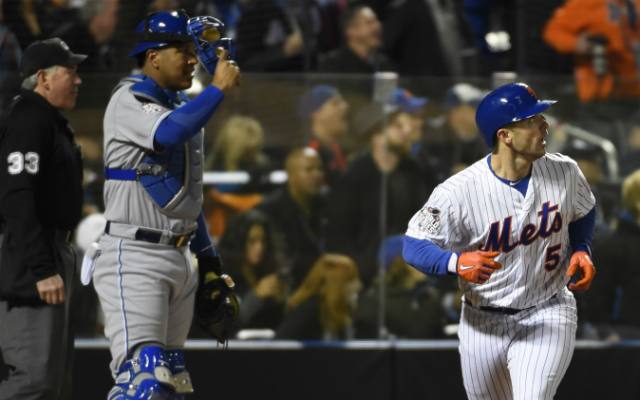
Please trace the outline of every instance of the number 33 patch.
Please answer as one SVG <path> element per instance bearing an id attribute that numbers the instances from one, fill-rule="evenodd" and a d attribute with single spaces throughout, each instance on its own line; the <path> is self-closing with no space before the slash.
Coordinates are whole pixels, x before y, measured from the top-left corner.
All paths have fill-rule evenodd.
<path id="1" fill-rule="evenodd" d="M 24 155 L 20 152 L 14 152 L 9 155 L 7 159 L 8 163 L 8 172 L 13 175 L 20 174 L 24 170 L 31 174 L 37 174 L 39 170 L 39 155 L 34 152 L 29 152 Z"/>
<path id="2" fill-rule="evenodd" d="M 417 220 L 418 226 L 420 230 L 428 233 L 433 234 L 437 233 L 440 228 L 441 224 L 441 216 L 440 218 L 441 210 L 437 207 L 427 206 L 421 210 Z"/>

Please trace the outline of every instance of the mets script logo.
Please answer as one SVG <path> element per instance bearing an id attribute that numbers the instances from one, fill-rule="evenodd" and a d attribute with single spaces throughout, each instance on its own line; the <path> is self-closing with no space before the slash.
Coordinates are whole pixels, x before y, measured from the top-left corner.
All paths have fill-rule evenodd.
<path id="1" fill-rule="evenodd" d="M 509 243 L 511 235 L 512 216 L 505 218 L 501 225 L 500 221 L 492 223 L 487 241 L 485 245 L 481 250 L 488 251 L 498 251 L 506 253 L 510 252 L 520 245 L 528 246 L 534 242 L 537 238 L 548 238 L 554 233 L 562 231 L 563 221 L 558 205 L 549 206 L 549 201 L 543 204 L 541 211 L 536 214 L 540 217 L 540 225 L 538 229 L 535 224 L 529 224 L 524 227 L 520 235 L 520 240 L 513 243 Z M 556 210 L 556 213 L 549 227 L 550 214 Z"/>

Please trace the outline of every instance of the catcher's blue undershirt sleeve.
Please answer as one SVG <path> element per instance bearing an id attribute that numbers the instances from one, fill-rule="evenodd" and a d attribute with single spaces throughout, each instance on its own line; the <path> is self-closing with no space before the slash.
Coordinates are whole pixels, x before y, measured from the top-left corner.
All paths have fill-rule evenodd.
<path id="1" fill-rule="evenodd" d="M 592 243 L 593 239 L 596 216 L 596 207 L 594 206 L 592 210 L 586 215 L 584 217 L 570 223 L 568 227 L 570 242 L 574 253 L 577 251 L 584 251 L 591 254 Z"/>
<path id="2" fill-rule="evenodd" d="M 198 225 L 194 239 L 190 242 L 190 249 L 192 253 L 196 255 L 196 257 L 208 256 L 209 257 L 215 257 L 216 253 L 214 248 L 212 244 L 212 241 L 208 232 L 206 222 L 202 210 L 197 220 Z"/>
<path id="3" fill-rule="evenodd" d="M 440 249 L 437 245 L 428 240 L 421 240 L 406 236 L 404 240 L 403 249 L 403 258 L 407 263 L 425 274 L 438 275 L 448 275 L 447 269 L 450 258 L 457 253 Z"/>
<path id="4" fill-rule="evenodd" d="M 224 98 L 223 92 L 215 86 L 209 85 L 206 89 L 191 101 L 170 113 L 168 117 L 163 120 L 158 127 L 155 134 L 155 142 L 166 148 L 187 142 L 202 129 L 212 116 Z"/>

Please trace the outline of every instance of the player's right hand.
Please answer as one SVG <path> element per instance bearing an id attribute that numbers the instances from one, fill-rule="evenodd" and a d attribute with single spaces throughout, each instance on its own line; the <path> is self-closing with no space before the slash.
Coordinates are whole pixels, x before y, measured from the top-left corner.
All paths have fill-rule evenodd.
<path id="1" fill-rule="evenodd" d="M 572 256 L 570 260 L 570 265 L 566 274 L 570 277 L 579 272 L 582 277 L 580 281 L 569 284 L 569 289 L 575 291 L 579 292 L 587 290 L 590 286 L 596 272 L 594 265 L 588 253 L 584 251 L 577 251 Z"/>
<path id="2" fill-rule="evenodd" d="M 65 300 L 65 292 L 64 283 L 59 274 L 37 282 L 37 288 L 39 292 L 41 299 L 47 303 L 54 305 L 63 303 Z"/>
<path id="3" fill-rule="evenodd" d="M 501 269 L 503 265 L 492 259 L 500 254 L 497 250 L 493 252 L 479 251 L 472 252 L 462 253 L 458 259 L 457 268 L 457 273 L 464 279 L 473 283 L 481 284 L 485 283 L 496 269 Z"/>
<path id="4" fill-rule="evenodd" d="M 230 54 L 228 50 L 222 50 L 219 56 L 214 75 L 212 85 L 218 88 L 226 95 L 235 87 L 241 85 L 241 77 L 240 70 L 236 62 L 232 60 L 227 60 Z"/>

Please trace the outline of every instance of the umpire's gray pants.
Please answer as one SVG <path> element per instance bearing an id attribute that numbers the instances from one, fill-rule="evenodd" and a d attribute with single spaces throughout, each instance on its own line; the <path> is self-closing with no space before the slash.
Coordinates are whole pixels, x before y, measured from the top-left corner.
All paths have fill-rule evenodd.
<path id="1" fill-rule="evenodd" d="M 95 264 L 94 281 L 106 319 L 105 333 L 110 342 L 110 348 L 113 359 L 110 366 L 114 377 L 138 344 L 149 342 L 161 343 L 168 348 L 182 348 L 186 340 L 193 316 L 195 293 L 197 286 L 197 276 L 188 246 L 177 248 L 169 245 L 155 244 L 112 236 L 105 234 L 100 239 L 99 246 L 100 254 Z"/>
<path id="2" fill-rule="evenodd" d="M 73 285 L 76 275 L 76 260 L 75 253 L 70 245 L 62 241 L 55 241 L 57 262 L 65 265 L 65 303 L 60 305 L 27 305 L 4 301 L 0 302 L 0 343 L 5 363 L 9 369 L 9 377 L 0 384 L 0 400 L 67 400 L 71 398 L 72 385 L 71 378 L 74 344 L 73 326 L 70 310 L 70 303 L 73 298 Z"/>

